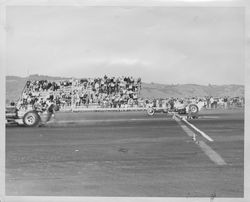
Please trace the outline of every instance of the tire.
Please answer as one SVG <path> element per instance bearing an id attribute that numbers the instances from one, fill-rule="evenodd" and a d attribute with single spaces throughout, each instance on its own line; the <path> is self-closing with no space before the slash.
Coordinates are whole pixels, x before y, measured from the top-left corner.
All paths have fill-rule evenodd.
<path id="1" fill-rule="evenodd" d="M 23 122 L 25 126 L 29 127 L 33 127 L 38 126 L 39 122 L 40 122 L 40 118 L 36 111 L 30 111 L 26 113 L 23 118 Z"/>
<path id="2" fill-rule="evenodd" d="M 168 113 L 168 109 L 163 109 L 163 113 Z"/>
<path id="3" fill-rule="evenodd" d="M 155 112 L 155 110 L 151 107 L 150 106 L 147 110 L 147 114 L 151 116 L 153 116 Z"/>
<path id="4" fill-rule="evenodd" d="M 192 116 L 198 114 L 199 110 L 198 106 L 194 104 L 190 104 L 189 107 L 189 112 Z"/>
<path id="5" fill-rule="evenodd" d="M 54 109 L 55 111 L 59 111 L 60 107 L 59 109 L 59 105 L 55 105 Z"/>

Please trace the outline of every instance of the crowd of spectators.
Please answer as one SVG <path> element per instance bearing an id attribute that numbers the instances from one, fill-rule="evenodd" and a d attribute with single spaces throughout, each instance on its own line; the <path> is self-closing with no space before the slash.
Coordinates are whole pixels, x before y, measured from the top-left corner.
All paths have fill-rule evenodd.
<path id="1" fill-rule="evenodd" d="M 46 80 L 32 81 L 27 82 L 23 92 L 20 100 L 18 104 L 23 106 L 39 104 L 46 107 L 47 102 L 53 102 L 62 108 L 72 107 L 86 107 L 93 106 L 107 108 L 111 108 L 132 106 L 138 103 L 138 95 L 140 91 L 141 87 L 141 78 L 135 79 L 132 77 L 109 77 L 105 76 L 101 78 L 90 79 L 92 78 L 82 79 L 75 79 L 60 81 L 50 81 Z"/>
<path id="2" fill-rule="evenodd" d="M 209 96 L 206 96 L 202 97 L 194 97 L 178 98 L 170 97 L 172 98 L 161 99 L 157 99 L 149 100 L 148 102 L 152 105 L 157 107 L 161 107 L 166 105 L 170 108 L 172 109 L 177 108 L 181 108 L 186 105 L 192 103 L 197 104 L 199 108 L 212 109 L 222 108 L 226 109 L 230 108 L 243 107 L 245 102 L 244 97 L 231 97 L 227 96 L 217 97 Z"/>
<path id="3" fill-rule="evenodd" d="M 59 106 L 61 110 L 68 108 L 82 108 L 86 107 L 107 108 L 114 108 L 143 107 L 151 106 L 160 107 L 167 107 L 171 109 L 177 108 L 181 108 L 187 104 L 192 103 L 196 103 L 200 108 L 213 109 L 219 108 L 244 107 L 244 97 L 230 97 L 226 96 L 222 97 L 204 96 L 206 97 L 169 98 L 148 99 L 140 98 L 139 94 L 141 89 L 141 78 L 135 79 L 132 77 L 111 77 L 103 76 L 105 77 L 92 79 L 91 78 L 83 79 L 75 79 L 60 81 L 50 81 L 46 80 L 32 81 L 27 82 L 18 105 L 24 106 L 31 105 L 33 106 L 38 105 L 45 107 L 48 105 L 48 102 L 52 102 Z"/>
<path id="4" fill-rule="evenodd" d="M 100 107 L 112 108 L 123 107 L 129 105 L 138 104 L 138 95 L 140 91 L 141 87 L 141 78 L 135 79 L 132 77 L 110 77 L 104 76 L 103 78 L 87 79 L 74 80 L 73 85 L 73 102 L 75 107 L 84 106 L 88 106 L 92 104 L 95 104 Z"/>
<path id="5" fill-rule="evenodd" d="M 39 80 L 35 81 L 27 81 L 26 85 L 22 93 L 21 98 L 17 104 L 21 107 L 25 107 L 31 105 L 33 106 L 40 105 L 45 108 L 48 104 L 48 102 L 52 102 L 58 105 L 70 105 L 71 97 L 71 90 L 72 82 L 68 80 L 62 81 L 58 81 Z"/>

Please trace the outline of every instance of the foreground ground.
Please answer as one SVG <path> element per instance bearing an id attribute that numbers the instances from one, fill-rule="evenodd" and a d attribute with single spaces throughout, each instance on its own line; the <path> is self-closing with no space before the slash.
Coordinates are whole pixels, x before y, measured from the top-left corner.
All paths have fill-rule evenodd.
<path id="1" fill-rule="evenodd" d="M 193 133 L 197 134 L 195 142 L 192 138 L 190 127 L 184 123 L 164 114 L 157 114 L 152 117 L 147 116 L 142 112 L 112 112 L 80 113 L 58 113 L 54 121 L 46 126 L 37 128 L 13 127 L 6 127 L 6 195 L 92 196 L 102 196 L 177 197 L 243 197 L 244 193 L 244 115 L 243 111 L 231 110 L 229 111 L 209 111 L 203 112 L 198 120 L 193 120 L 189 122 L 205 133 L 215 141 L 211 142 L 192 129 Z"/>

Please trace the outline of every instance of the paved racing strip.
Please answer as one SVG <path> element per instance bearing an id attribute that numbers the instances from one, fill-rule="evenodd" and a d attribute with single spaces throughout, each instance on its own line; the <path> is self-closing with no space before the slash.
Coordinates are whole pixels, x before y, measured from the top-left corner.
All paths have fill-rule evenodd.
<path id="1" fill-rule="evenodd" d="M 205 119 L 219 119 L 219 116 L 209 116 L 201 115 L 198 117 Z"/>
<path id="2" fill-rule="evenodd" d="M 79 124 L 81 125 L 85 123 L 87 124 L 92 123 L 101 123 L 118 122 L 126 122 L 143 121 L 157 121 L 162 120 L 162 121 L 167 119 L 167 117 L 163 117 L 165 118 L 140 118 L 122 119 L 111 119 L 93 120 L 89 120 L 85 119 L 69 121 L 65 120 L 59 120 L 59 121 L 55 119 L 51 121 L 46 124 L 48 126 L 54 126 L 63 125 L 72 124 L 76 125 Z"/>
<path id="3" fill-rule="evenodd" d="M 197 144 L 201 149 L 210 159 L 212 161 L 217 165 L 222 166 L 227 164 L 223 158 L 209 146 L 203 141 L 196 141 Z M 173 117 L 181 127 L 187 134 L 187 135 L 191 137 L 195 137 L 195 133 L 191 130 L 185 125 L 182 123 L 180 119 L 175 116 L 173 116 Z M 184 120 L 186 119 L 181 119 Z"/>

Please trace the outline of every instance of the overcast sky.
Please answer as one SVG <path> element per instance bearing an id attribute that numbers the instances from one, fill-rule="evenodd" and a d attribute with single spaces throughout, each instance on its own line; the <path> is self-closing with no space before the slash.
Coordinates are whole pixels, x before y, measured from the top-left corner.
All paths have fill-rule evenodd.
<path id="1" fill-rule="evenodd" d="M 244 8 L 188 7 L 179 8 L 173 7 L 70 7 L 21 6 L 16 7 L 12 6 L 7 8 L 6 24 L 7 36 L 7 64 L 6 75 L 26 76 L 30 74 L 40 74 L 53 76 L 82 77 L 94 77 L 107 75 L 114 76 L 127 75 L 137 77 L 141 77 L 143 81 L 170 84 L 184 83 L 209 84 L 244 84 Z"/>

